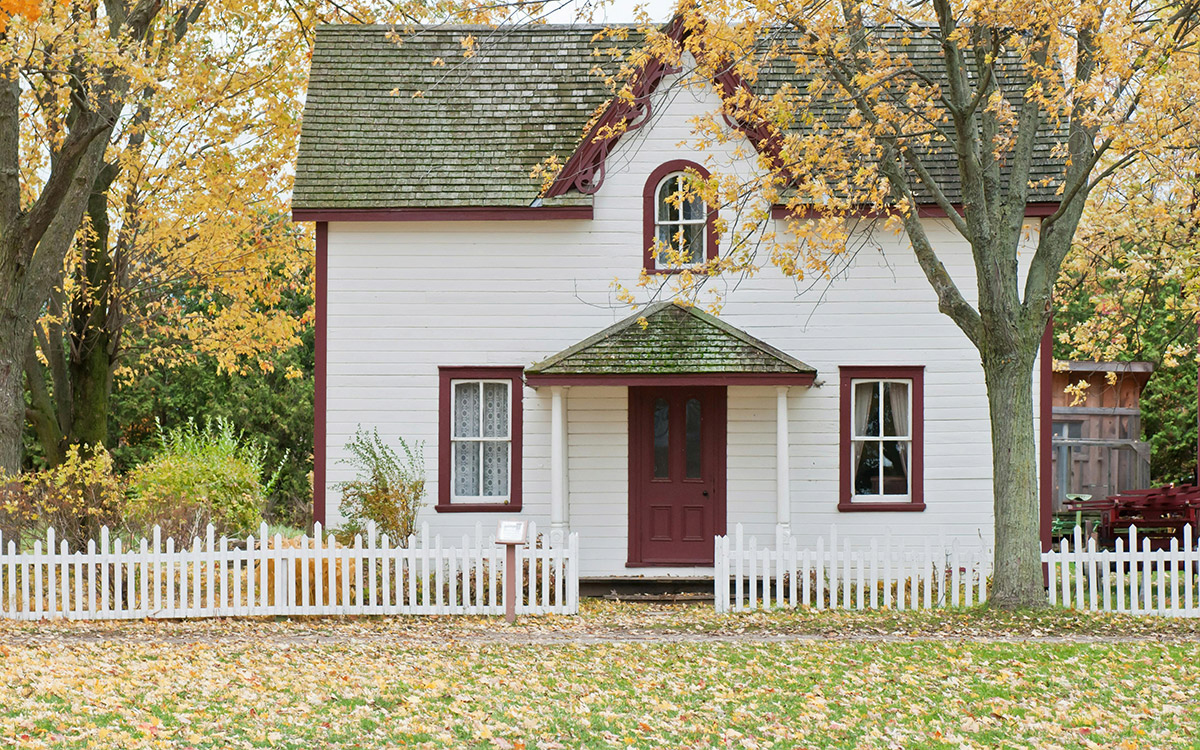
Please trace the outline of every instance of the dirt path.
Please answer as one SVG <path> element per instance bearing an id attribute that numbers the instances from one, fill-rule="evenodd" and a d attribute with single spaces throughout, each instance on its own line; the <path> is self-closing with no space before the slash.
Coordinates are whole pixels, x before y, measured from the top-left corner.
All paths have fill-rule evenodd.
<path id="1" fill-rule="evenodd" d="M 1200 647 L 1200 635 L 1190 634 L 1097 635 L 1093 634 L 975 633 L 963 632 L 922 635 L 854 631 L 825 633 L 752 631 L 731 633 L 665 632 L 619 628 L 543 630 L 474 627 L 466 629 L 451 626 L 428 628 L 328 626 L 314 627 L 304 623 L 263 623 L 258 628 L 242 623 L 179 623 L 33 625 L 0 627 L 0 646 L 23 648 L 48 648 L 57 646 L 116 645 L 219 645 L 226 648 L 254 645 L 280 648 L 370 645 L 411 648 L 436 648 L 443 645 L 488 644 L 552 646 L 585 646 L 615 644 L 676 644 L 701 643 L 748 644 L 794 643 L 985 643 L 1088 644 L 1196 643 Z"/>

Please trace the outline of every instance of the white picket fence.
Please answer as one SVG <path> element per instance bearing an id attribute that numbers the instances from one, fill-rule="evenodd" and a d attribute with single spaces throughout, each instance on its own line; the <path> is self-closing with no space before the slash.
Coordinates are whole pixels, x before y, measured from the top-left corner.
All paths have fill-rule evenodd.
<path id="1" fill-rule="evenodd" d="M 804 606 L 819 609 L 863 610 L 880 608 L 915 609 L 968 606 L 985 601 L 992 557 L 990 550 L 981 545 L 972 548 L 928 542 L 922 547 L 895 546 L 888 537 L 881 542 L 873 538 L 867 547 L 853 547 L 846 538 L 839 545 L 836 525 L 830 527 L 829 538 L 819 538 L 814 549 L 799 549 L 796 539 L 777 528 L 774 548 L 758 546 L 756 537 L 746 538 L 741 523 L 736 526 L 733 534 L 715 538 L 715 603 L 718 612 Z"/>
<path id="2" fill-rule="evenodd" d="M 1095 538 L 1084 541 L 1081 528 L 1075 527 L 1072 541 L 1061 540 L 1059 547 L 1043 554 L 1041 559 L 1047 566 L 1049 600 L 1051 604 L 1082 610 L 1158 615 L 1172 617 L 1200 617 L 1200 558 L 1192 528 L 1188 525 L 1184 529 L 1182 545 L 1179 539 L 1171 539 L 1168 549 L 1151 550 L 1150 540 L 1143 536 L 1139 541 L 1136 527 L 1130 527 L 1127 537 L 1117 537 L 1113 550 L 1099 550 Z"/>
<path id="3" fill-rule="evenodd" d="M 341 546 L 323 534 L 318 523 L 311 538 L 285 539 L 279 535 L 269 538 L 265 524 L 256 538 L 216 540 L 211 525 L 204 541 L 194 539 L 191 548 L 176 549 L 173 538 L 163 543 L 157 526 L 151 540 L 141 539 L 136 547 L 124 547 L 105 530 L 83 550 L 71 550 L 49 530 L 45 548 L 37 541 L 32 551 L 17 551 L 15 543 L 0 541 L 0 618 L 27 620 L 58 618 L 85 620 L 202 618 L 234 616 L 415 614 L 419 615 L 504 614 L 505 551 L 477 525 L 473 541 L 465 534 L 457 546 L 444 545 L 440 536 L 430 539 L 427 526 L 401 546 L 372 529 L 354 539 L 353 546 Z M 516 548 L 517 614 L 578 613 L 579 569 L 578 534 L 539 534 L 534 523 L 529 524 L 529 544 Z"/>

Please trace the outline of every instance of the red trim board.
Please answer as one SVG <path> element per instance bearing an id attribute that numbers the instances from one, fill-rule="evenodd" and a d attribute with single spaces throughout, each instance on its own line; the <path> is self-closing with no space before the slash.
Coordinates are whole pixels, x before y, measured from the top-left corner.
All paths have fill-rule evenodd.
<path id="1" fill-rule="evenodd" d="M 313 495 L 312 519 L 314 523 L 326 524 L 326 440 L 328 323 L 327 318 L 328 298 L 328 225 L 322 221 L 318 221 L 315 228 L 315 268 L 316 272 L 315 293 L 314 349 L 315 353 L 314 374 Z"/>
<path id="2" fill-rule="evenodd" d="M 772 219 L 783 220 L 794 214 L 799 219 L 819 218 L 823 213 L 817 208 L 805 209 L 799 209 L 794 212 L 786 206 L 778 205 L 772 207 Z M 1025 217 L 1030 218 L 1044 218 L 1052 215 L 1059 209 L 1059 204 L 1051 202 L 1038 202 L 1026 204 Z M 944 218 L 948 215 L 945 210 L 938 205 L 924 204 L 917 207 L 918 216 L 926 218 Z M 858 218 L 882 218 L 886 216 L 887 212 L 864 206 L 852 209 L 849 214 Z M 954 209 L 961 215 L 964 211 L 962 204 L 953 204 Z"/>
<path id="3" fill-rule="evenodd" d="M 337 221 L 517 221 L 544 220 L 589 220 L 593 218 L 592 206 L 497 207 L 471 207 L 386 208 L 368 209 L 293 209 L 292 220 L 297 222 L 314 221 L 320 222 Z"/>
<path id="4" fill-rule="evenodd" d="M 815 382 L 815 373 L 696 373 L 686 374 L 526 374 L 526 382 L 531 388 L 552 385 L 564 385 L 651 386 L 686 385 L 709 386 L 750 385 L 787 385 L 810 386 Z"/>
<path id="5" fill-rule="evenodd" d="M 616 95 L 607 104 L 545 192 L 545 197 L 558 197 L 574 189 L 584 194 L 594 194 L 603 183 L 607 158 L 624 134 L 639 129 L 651 119 L 651 98 L 662 80 L 680 69 L 654 57 L 634 74 L 628 85 L 628 96 Z M 688 34 L 681 14 L 677 14 L 663 32 L 677 44 Z"/>

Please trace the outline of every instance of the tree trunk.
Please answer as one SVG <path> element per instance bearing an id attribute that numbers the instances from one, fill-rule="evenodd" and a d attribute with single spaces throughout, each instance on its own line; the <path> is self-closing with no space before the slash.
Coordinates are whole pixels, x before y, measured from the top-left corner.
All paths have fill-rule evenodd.
<path id="1" fill-rule="evenodd" d="M 25 421 L 24 380 L 24 364 L 28 343 L 28 335 L 22 335 L 27 330 L 9 313 L 0 311 L 0 472 L 11 476 L 20 472 L 22 460 L 22 431 Z"/>
<path id="2" fill-rule="evenodd" d="M 109 164 L 102 169 L 88 203 L 88 215 L 91 231 L 82 244 L 82 262 L 72 304 L 72 323 L 69 371 L 72 394 L 72 420 L 69 442 L 90 448 L 107 443 L 109 402 L 111 386 L 113 332 L 108 326 L 115 318 L 115 311 L 110 311 L 116 299 L 113 281 L 113 265 L 109 249 L 108 191 L 117 172 L 115 164 Z"/>
<path id="3" fill-rule="evenodd" d="M 111 390 L 111 359 L 108 348 L 109 333 L 101 328 L 90 332 L 83 343 L 86 349 L 80 352 L 71 364 L 71 380 L 74 413 L 69 443 L 90 447 L 107 444 L 109 401 Z"/>
<path id="4" fill-rule="evenodd" d="M 47 386 L 47 376 L 46 369 L 38 359 L 36 346 L 32 342 L 26 357 L 25 381 L 29 400 L 26 415 L 42 448 L 45 460 L 51 466 L 56 466 L 64 462 L 67 440 L 61 428 L 54 404 Z"/>
<path id="5" fill-rule="evenodd" d="M 1033 392 L 1032 375 L 1036 347 L 1030 351 L 984 356 L 983 360 L 990 412 L 993 460 L 995 559 L 991 601 L 996 606 L 1007 609 L 1046 606 L 1046 600 L 1040 556 L 1040 519 L 1036 461 L 1037 455 L 1033 421 Z"/>

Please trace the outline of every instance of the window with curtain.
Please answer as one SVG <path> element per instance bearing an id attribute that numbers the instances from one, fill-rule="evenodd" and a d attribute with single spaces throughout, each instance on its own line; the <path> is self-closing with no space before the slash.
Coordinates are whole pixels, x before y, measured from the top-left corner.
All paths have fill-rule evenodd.
<path id="1" fill-rule="evenodd" d="M 452 384 L 451 479 L 454 501 L 506 503 L 510 494 L 512 439 L 511 422 L 512 401 L 511 397 L 512 383 L 508 380 L 453 380 Z"/>
<path id="2" fill-rule="evenodd" d="M 851 449 L 854 500 L 890 501 L 909 501 L 912 493 L 912 381 L 905 379 L 886 380 L 880 379 L 859 380 L 852 380 L 852 420 Z"/>
<path id="3" fill-rule="evenodd" d="M 655 264 L 658 269 L 676 269 L 698 264 L 706 258 L 708 210 L 705 204 L 696 194 L 688 195 L 687 182 L 689 177 L 683 172 L 674 172 L 663 178 L 658 184 L 655 195 L 655 236 L 657 252 L 655 258 Z"/>

